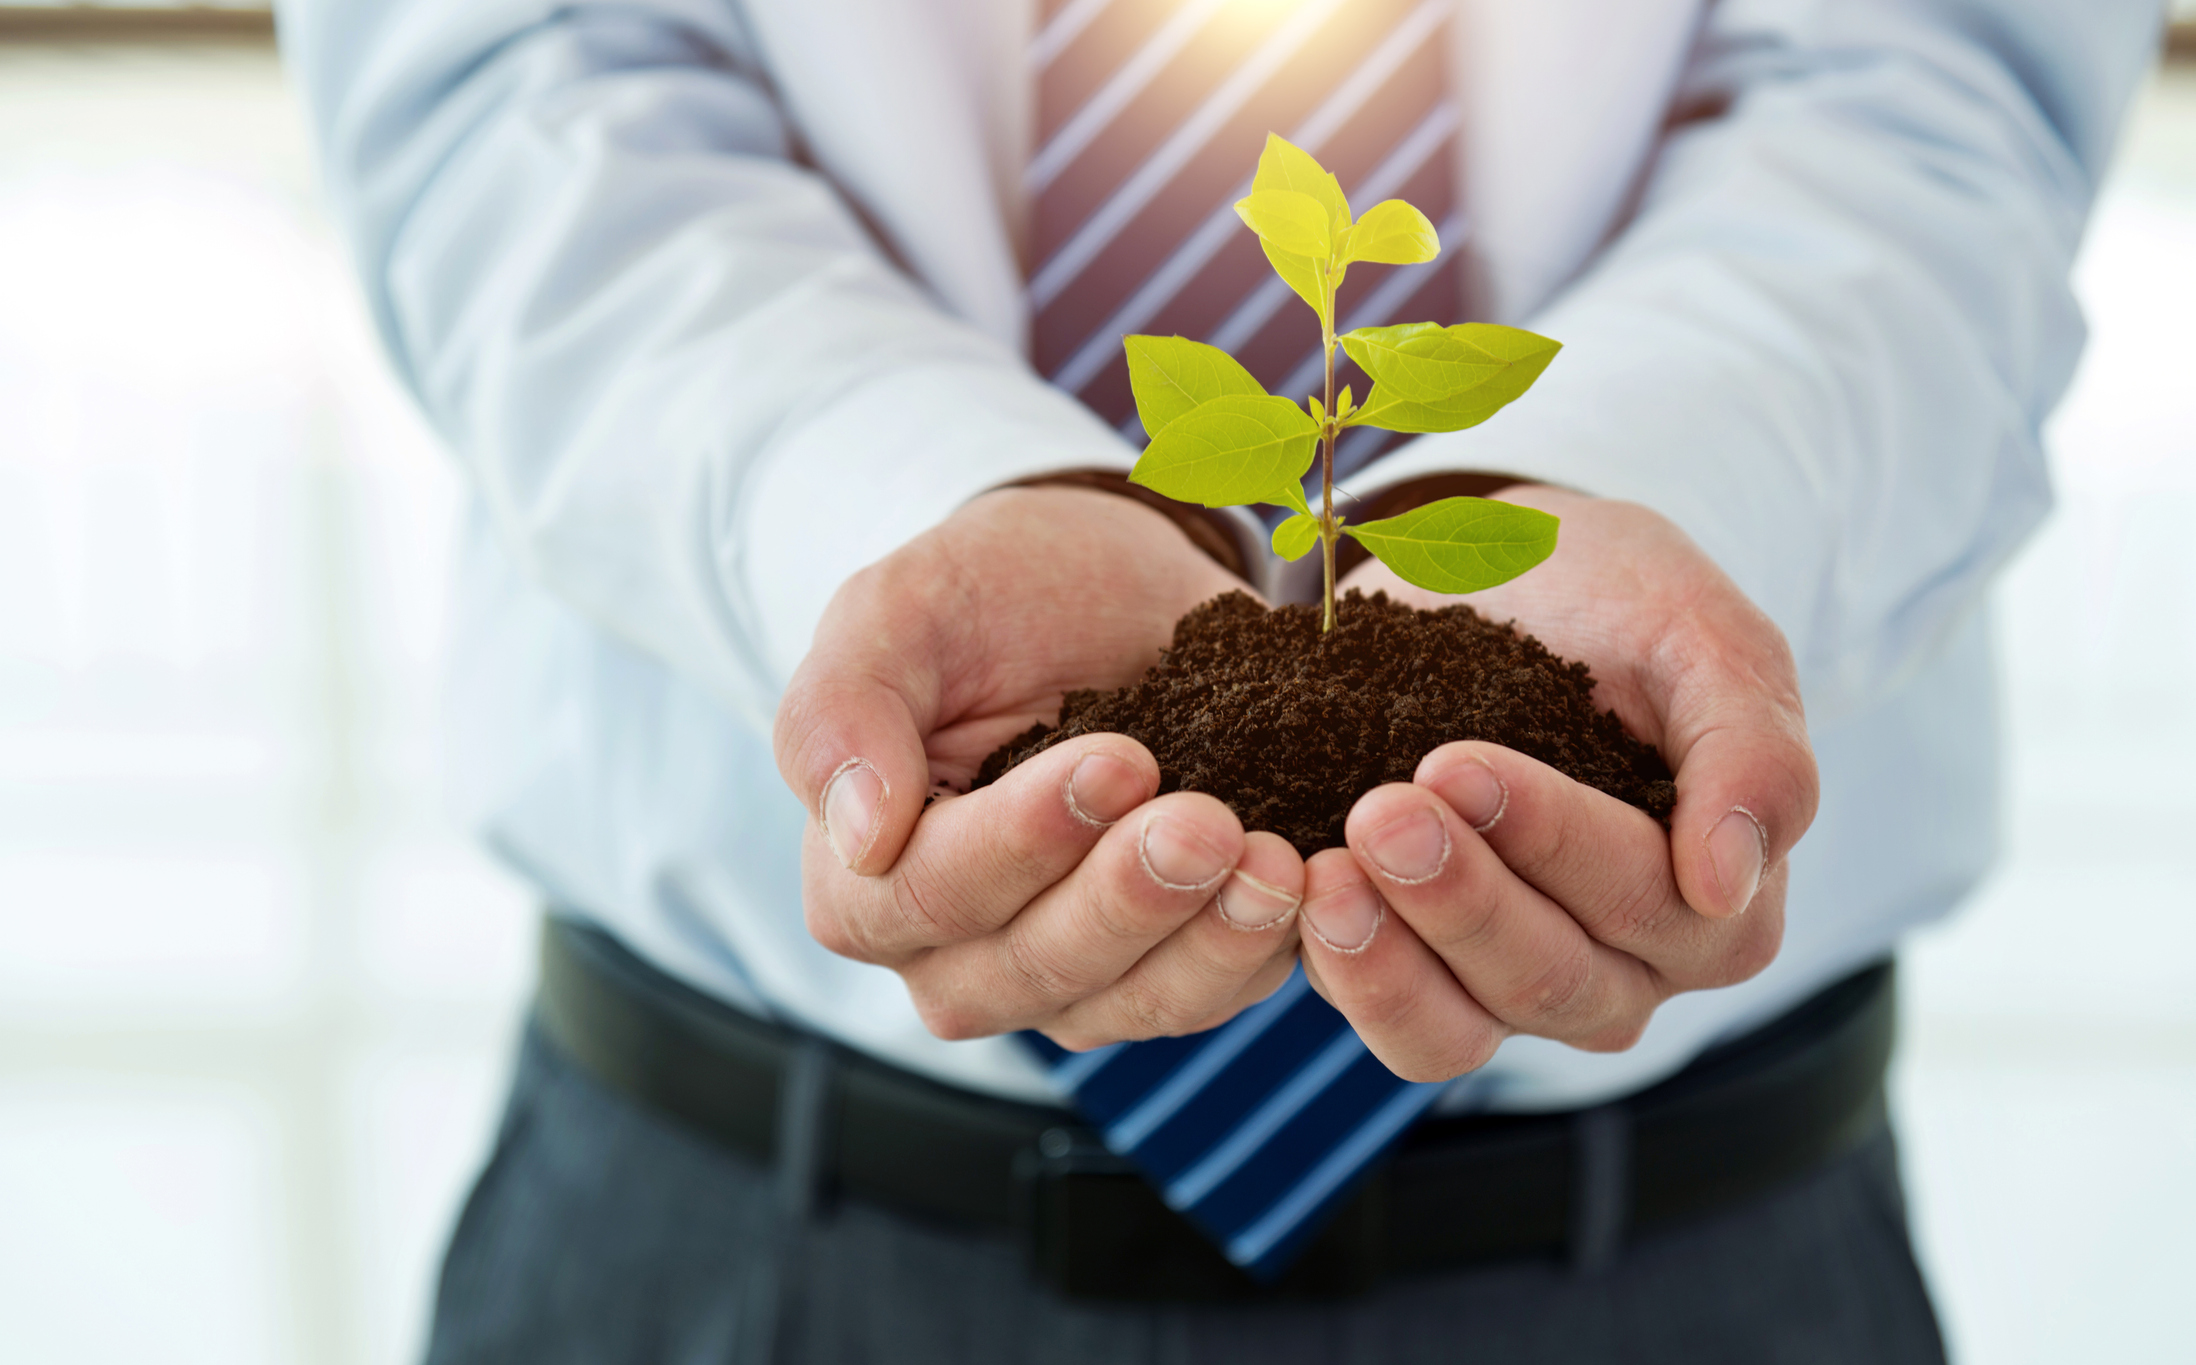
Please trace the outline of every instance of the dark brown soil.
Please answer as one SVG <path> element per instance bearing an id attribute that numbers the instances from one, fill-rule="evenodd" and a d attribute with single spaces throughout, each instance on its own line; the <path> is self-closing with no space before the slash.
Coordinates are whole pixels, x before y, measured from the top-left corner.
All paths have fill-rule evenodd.
<path id="1" fill-rule="evenodd" d="M 1446 742 L 1483 739 L 1518 750 L 1666 821 L 1676 798 L 1669 770 L 1655 749 L 1632 738 L 1614 715 L 1594 708 L 1588 667 L 1555 657 L 1534 638 L 1487 620 L 1465 605 L 1426 612 L 1351 591 L 1340 604 L 1336 629 L 1322 638 L 1316 606 L 1288 606 L 1269 611 L 1244 593 L 1231 593 L 1197 607 L 1178 621 L 1172 646 L 1141 681 L 1119 690 L 1068 693 L 1058 727 L 1037 724 L 987 757 L 973 785 L 987 785 L 1016 763 L 1064 739 L 1096 731 L 1126 734 L 1144 744 L 1160 763 L 1162 792 L 1185 789 L 1210 793 L 1230 805 L 1246 828 L 1277 831 L 1304 854 L 1344 844 L 1344 822 L 1355 799 L 1379 784 L 1409 781 L 1423 755 Z"/>

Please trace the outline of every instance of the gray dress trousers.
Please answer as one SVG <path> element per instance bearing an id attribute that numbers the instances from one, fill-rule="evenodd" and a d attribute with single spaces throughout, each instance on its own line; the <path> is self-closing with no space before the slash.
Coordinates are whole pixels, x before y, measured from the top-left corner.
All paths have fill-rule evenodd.
<path id="1" fill-rule="evenodd" d="M 1342 1365 L 1662 1365 L 1942 1365 L 1941 1335 L 1911 1249 L 1891 1134 L 1886 1130 L 1847 1157 L 1757 1202 L 1631 1241 L 1612 1265 L 1584 1276 L 1550 1259 L 1501 1263 L 1404 1279 L 1366 1296 L 1336 1303 L 1248 1307 L 1093 1304 L 1066 1300 L 1032 1281 L 1011 1238 L 927 1225 L 875 1207 L 843 1202 L 784 1237 L 770 1173 L 600 1087 L 530 1032 L 495 1149 L 463 1211 L 443 1266 L 428 1355 L 429 1365 L 772 1365 Z M 796 1296 L 783 1297 L 780 1260 L 791 1258 Z"/>

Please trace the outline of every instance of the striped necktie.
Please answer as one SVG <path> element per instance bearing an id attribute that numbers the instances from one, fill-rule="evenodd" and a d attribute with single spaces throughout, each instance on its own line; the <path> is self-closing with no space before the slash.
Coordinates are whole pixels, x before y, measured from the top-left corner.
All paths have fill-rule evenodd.
<path id="1" fill-rule="evenodd" d="M 1121 343 L 1128 333 L 1189 336 L 1228 350 L 1273 391 L 1300 399 L 1320 383 L 1317 323 L 1269 267 L 1255 239 L 1232 212 L 1270 130 L 1324 161 L 1359 210 L 1390 196 L 1409 200 L 1435 221 L 1447 252 L 1437 261 L 1413 267 L 1354 266 L 1340 302 L 1339 329 L 1417 321 L 1462 322 L 1454 246 L 1464 233 L 1454 191 L 1457 109 L 1447 88 L 1447 28 L 1455 0 L 1046 0 L 1031 52 L 1037 95 L 1036 151 L 1024 177 L 1030 200 L 1032 350 L 1037 369 L 1133 437 L 1140 436 Z M 1354 471 L 1386 447 L 1390 434 L 1360 427 L 1338 447 L 1338 475 Z M 1339 355 L 1336 385 L 1353 382 L 1362 397 L 1370 383 Z"/>
<path id="2" fill-rule="evenodd" d="M 1456 111 L 1448 96 L 1444 45 L 1452 0 L 1048 0 L 1030 54 L 1038 91 L 1038 138 L 1026 179 L 1033 209 L 1029 289 L 1037 367 L 1131 437 L 1138 431 L 1121 342 L 1127 332 L 1186 335 L 1229 350 L 1276 393 L 1313 393 L 1321 371 L 1317 324 L 1270 268 L 1234 211 L 1268 131 L 1279 132 L 1333 169 L 1356 208 L 1400 196 L 1429 214 L 1449 247 L 1462 235 L 1453 193 Z M 1087 1119 L 1235 1263 L 1265 1279 L 1279 1273 L 1443 1087 L 1402 1082 L 1371 1055 L 1344 1019 L 1310 990 L 1300 966 L 1278 993 L 1212 1032 L 1069 1054 L 1034 1033 L 1023 1036 Z M 1354 266 L 1340 305 L 1343 329 L 1401 321 L 1460 321 L 1453 256 L 1422 267 Z M 1337 449 L 1341 474 L 1377 455 L 1388 433 L 1359 428 Z"/>

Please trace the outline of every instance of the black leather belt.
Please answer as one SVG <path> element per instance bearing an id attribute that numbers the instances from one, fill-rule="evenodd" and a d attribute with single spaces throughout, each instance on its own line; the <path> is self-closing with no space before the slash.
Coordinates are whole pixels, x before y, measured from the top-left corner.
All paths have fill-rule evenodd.
<path id="1" fill-rule="evenodd" d="M 1854 1148 L 1884 1123 L 1883 1078 L 1894 1035 L 1893 969 L 1887 961 L 1842 980 L 1763 1028 L 1705 1054 L 1673 1078 L 1615 1104 L 1574 1114 L 1429 1118 L 1421 1122 L 1277 1285 L 1259 1286 L 1230 1264 L 1070 1111 L 976 1096 L 841 1048 L 830 1048 L 818 1116 L 812 1153 L 795 1156 L 830 1195 L 874 1202 L 919 1216 L 1020 1235 L 1039 1278 L 1076 1297 L 1157 1301 L 1335 1297 L 1416 1271 L 1517 1256 L 1566 1255 L 1587 1266 L 1610 1256 L 1627 1231 L 1656 1228 L 1724 1208 L 1772 1189 Z M 814 1036 L 745 1015 L 653 969 L 599 930 L 552 917 L 544 934 L 537 1022 L 547 1037 L 596 1080 L 758 1162 L 772 1162 L 779 1144 L 781 1096 L 818 1072 L 793 1061 L 821 1047 Z"/>

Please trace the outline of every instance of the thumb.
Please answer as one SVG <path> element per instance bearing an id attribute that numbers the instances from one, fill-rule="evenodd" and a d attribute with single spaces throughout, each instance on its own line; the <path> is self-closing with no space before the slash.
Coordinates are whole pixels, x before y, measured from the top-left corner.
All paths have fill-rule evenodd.
<path id="1" fill-rule="evenodd" d="M 1675 774 L 1678 797 L 1671 824 L 1671 846 L 1677 885 L 1686 902 L 1703 915 L 1720 919 L 1744 912 L 1767 877 L 1811 825 L 1819 795 L 1819 777 L 1806 730 L 1794 663 L 1780 631 L 1733 588 L 1728 602 L 1696 614 L 1686 630 L 1698 633 L 1688 646 L 1664 654 L 1688 660 L 1679 673 L 1649 684 L 1663 717 L 1665 750 Z"/>
<path id="2" fill-rule="evenodd" d="M 820 827 L 831 850 L 848 870 L 873 877 L 891 868 L 907 842 L 927 796 L 930 768 L 923 740 L 936 723 L 941 685 L 916 614 L 892 608 L 875 589 L 875 578 L 856 577 L 835 596 L 818 627 L 814 645 L 788 684 L 773 725 L 774 754 L 782 777 Z"/>

